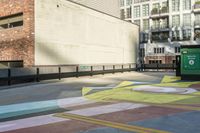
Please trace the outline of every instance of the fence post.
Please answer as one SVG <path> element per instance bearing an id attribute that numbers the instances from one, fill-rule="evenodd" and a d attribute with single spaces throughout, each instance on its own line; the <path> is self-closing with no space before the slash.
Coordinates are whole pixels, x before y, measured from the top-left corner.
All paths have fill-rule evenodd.
<path id="1" fill-rule="evenodd" d="M 131 64 L 129 64 L 129 72 L 131 72 Z"/>
<path id="2" fill-rule="evenodd" d="M 122 74 L 124 71 L 124 65 L 122 65 Z"/>
<path id="3" fill-rule="evenodd" d="M 173 71 L 177 70 L 174 68 L 176 68 L 174 63 L 173 66 Z"/>
<path id="4" fill-rule="evenodd" d="M 78 79 L 79 75 L 79 66 L 77 66 L 76 69 L 76 76 Z"/>
<path id="5" fill-rule="evenodd" d="M 37 75 L 36 76 L 36 82 L 40 82 L 39 75 L 40 75 L 39 68 L 37 68 L 36 71 Z"/>
<path id="6" fill-rule="evenodd" d="M 103 74 L 102 72 L 103 76 L 105 72 L 105 66 L 103 64 Z"/>
<path id="7" fill-rule="evenodd" d="M 136 71 L 138 71 L 138 64 L 136 62 Z"/>
<path id="8" fill-rule="evenodd" d="M 61 67 L 58 67 L 59 76 L 59 80 L 61 80 Z"/>
<path id="9" fill-rule="evenodd" d="M 159 71 L 159 64 L 157 62 L 157 71 Z"/>
<path id="10" fill-rule="evenodd" d="M 113 65 L 113 75 L 115 72 L 115 65 Z"/>
<path id="11" fill-rule="evenodd" d="M 8 84 L 10 87 L 11 83 L 11 69 L 9 67 L 8 72 Z"/>
<path id="12" fill-rule="evenodd" d="M 93 76 L 93 66 L 91 66 L 91 71 L 90 76 Z"/>

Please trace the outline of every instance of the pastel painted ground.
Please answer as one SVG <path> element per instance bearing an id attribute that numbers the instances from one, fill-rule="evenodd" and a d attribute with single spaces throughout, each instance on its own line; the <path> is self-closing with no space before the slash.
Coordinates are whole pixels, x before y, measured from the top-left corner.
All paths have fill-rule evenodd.
<path id="1" fill-rule="evenodd" d="M 143 80 L 139 81 L 133 80 L 122 81 L 118 84 L 108 84 L 104 86 L 84 87 L 82 89 L 82 96 L 47 100 L 39 100 L 36 102 L 25 102 L 0 106 L 0 132 L 11 133 L 91 133 L 129 133 L 133 132 L 138 133 L 151 133 L 149 132 L 158 133 L 200 133 L 200 125 L 199 121 L 200 117 L 200 82 L 181 81 L 179 77 L 171 76 L 164 76 L 159 82 L 147 81 Z M 50 111 L 56 109 L 61 111 L 50 113 Z"/>
<path id="2" fill-rule="evenodd" d="M 87 88 L 83 88 L 83 94 L 86 98 L 98 101 L 110 101 L 114 100 L 118 101 L 141 102 L 154 104 L 179 105 L 188 105 L 186 106 L 193 105 L 200 105 L 200 94 L 198 90 L 190 86 L 197 84 L 200 84 L 200 82 L 183 82 L 179 80 L 180 79 L 172 76 L 165 76 L 160 84 L 155 84 L 143 82 L 137 83 L 139 82 L 129 81 L 125 81 L 115 87 L 108 89 L 102 87 L 102 91 L 100 88 L 96 93 L 94 88 L 91 87 Z M 91 93 L 93 90 L 95 93 Z"/>

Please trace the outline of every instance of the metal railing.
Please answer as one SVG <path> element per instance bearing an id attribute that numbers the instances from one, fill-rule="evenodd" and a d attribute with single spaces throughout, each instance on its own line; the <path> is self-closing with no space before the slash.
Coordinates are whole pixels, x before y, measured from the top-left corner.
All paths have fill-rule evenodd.
<path id="1" fill-rule="evenodd" d="M 169 25 L 155 25 L 151 26 L 151 28 L 152 30 L 156 30 L 169 29 Z"/>
<path id="2" fill-rule="evenodd" d="M 137 71 L 145 71 L 149 70 L 153 71 L 166 70 L 171 70 L 175 71 L 176 69 L 176 64 L 160 64 L 154 63 L 156 64 L 141 64 L 137 65 Z"/>
<path id="3" fill-rule="evenodd" d="M 65 66 L 42 66 L 38 67 L 20 68 L 16 68 L 0 69 L 0 85 L 9 85 L 22 83 L 31 82 L 39 82 L 43 80 L 57 79 L 61 80 L 63 78 L 75 77 L 86 76 L 91 76 L 100 74 L 113 73 L 113 74 L 119 72 L 124 73 L 122 72 L 135 71 L 136 69 L 136 64 L 119 64 L 111 65 L 113 64 L 109 65 L 85 65 Z"/>

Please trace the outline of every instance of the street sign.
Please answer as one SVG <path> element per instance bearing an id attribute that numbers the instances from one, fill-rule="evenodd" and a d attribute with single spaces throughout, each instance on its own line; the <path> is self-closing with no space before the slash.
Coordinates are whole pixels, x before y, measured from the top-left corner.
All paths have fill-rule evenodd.
<path id="1" fill-rule="evenodd" d="M 188 75 L 186 76 L 191 75 L 189 76 L 196 75 L 200 75 L 200 45 L 190 45 L 186 46 L 181 46 L 181 75 Z"/>
<path id="2" fill-rule="evenodd" d="M 189 70 L 195 70 L 200 69 L 200 64 L 199 63 L 200 59 L 200 55 L 198 54 L 184 54 L 183 58 L 184 56 L 183 60 L 184 58 L 184 63 L 183 61 L 184 65 L 184 69 Z"/>

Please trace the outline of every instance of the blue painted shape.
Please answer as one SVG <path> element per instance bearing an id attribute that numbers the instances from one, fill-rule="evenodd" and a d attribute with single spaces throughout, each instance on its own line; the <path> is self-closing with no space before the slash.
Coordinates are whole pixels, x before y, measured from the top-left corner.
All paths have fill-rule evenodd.
<path id="1" fill-rule="evenodd" d="M 57 109 L 59 108 L 57 104 L 57 100 L 50 100 L 48 101 L 32 102 L 27 103 L 23 103 L 10 105 L 0 106 L 0 119 L 1 119 L 17 116 L 24 115 L 32 113 L 36 113 L 44 111 L 52 110 L 53 109 Z"/>
<path id="2" fill-rule="evenodd" d="M 158 118 L 147 120 L 135 122 L 132 122 L 129 124 L 133 125 L 145 127 L 149 128 L 153 128 L 155 129 L 168 131 L 174 133 L 200 133 L 200 113 L 199 111 L 195 111 L 193 112 L 181 113 L 173 115 L 165 116 Z"/>

